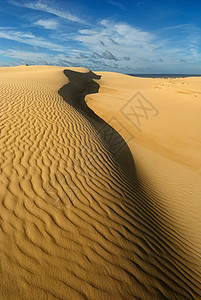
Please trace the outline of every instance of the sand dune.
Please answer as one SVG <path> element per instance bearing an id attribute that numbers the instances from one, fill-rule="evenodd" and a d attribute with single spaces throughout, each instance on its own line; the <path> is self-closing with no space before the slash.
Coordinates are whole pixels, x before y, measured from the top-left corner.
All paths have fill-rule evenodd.
<path id="1" fill-rule="evenodd" d="M 0 299 L 7 299 L 201 299 L 201 248 L 199 239 L 200 233 L 200 187 L 199 183 L 201 166 L 198 154 L 200 149 L 200 120 L 198 116 L 200 105 L 199 78 L 177 79 L 173 80 L 139 79 L 113 73 L 95 73 L 83 68 L 68 69 L 59 67 L 39 66 L 21 66 L 0 69 L 0 129 L 0 168 Z M 127 102 L 140 90 L 141 103 L 146 103 L 148 116 L 140 117 L 128 111 L 134 102 Z M 137 99 L 138 109 L 142 109 Z"/>
<path id="2" fill-rule="evenodd" d="M 149 195 L 151 189 L 158 193 L 157 202 L 159 201 L 165 208 L 165 213 L 171 215 L 177 225 L 189 241 L 193 243 L 197 249 L 201 254 L 201 219 L 200 215 L 201 209 L 201 190 L 200 186 L 201 168 L 201 146 L 200 142 L 201 138 L 201 123 L 200 119 L 201 97 L 200 78 L 156 79 L 133 78 L 128 76 L 118 74 L 106 73 L 102 73 L 102 77 L 99 82 L 100 86 L 99 94 L 88 95 L 86 99 L 89 106 L 93 109 L 107 122 L 112 123 L 115 129 L 121 133 L 133 155 L 138 181 L 147 189 Z M 129 109 L 132 105 L 135 109 L 135 114 L 129 115 Z M 109 103 L 112 98 L 116 106 L 116 111 Z M 114 123 L 113 119 L 119 121 Z"/>

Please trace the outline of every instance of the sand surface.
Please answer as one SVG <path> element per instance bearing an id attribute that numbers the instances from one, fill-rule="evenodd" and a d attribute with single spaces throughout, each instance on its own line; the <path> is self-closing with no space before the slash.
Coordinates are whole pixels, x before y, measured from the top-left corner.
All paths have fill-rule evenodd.
<path id="1" fill-rule="evenodd" d="M 200 185 L 201 173 L 201 121 L 200 117 L 201 101 L 201 78 L 169 79 L 146 79 L 105 72 L 92 72 L 83 68 L 67 68 L 44 66 L 20 66 L 0 69 L 0 180 L 0 299 L 157 299 L 201 299 L 201 189 Z"/>

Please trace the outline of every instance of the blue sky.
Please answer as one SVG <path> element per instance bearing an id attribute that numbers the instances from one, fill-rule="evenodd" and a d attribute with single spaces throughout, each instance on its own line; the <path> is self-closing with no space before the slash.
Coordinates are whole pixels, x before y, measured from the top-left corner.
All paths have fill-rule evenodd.
<path id="1" fill-rule="evenodd" d="M 0 66 L 9 66 L 23 64 L 46 64 L 70 67 L 75 66 L 83 66 L 95 70 L 112 71 L 126 73 L 178 73 L 201 74 L 201 1 L 169 0 L 164 1 L 144 0 L 140 1 L 106 0 L 73 1 L 55 0 L 0 0 Z"/>

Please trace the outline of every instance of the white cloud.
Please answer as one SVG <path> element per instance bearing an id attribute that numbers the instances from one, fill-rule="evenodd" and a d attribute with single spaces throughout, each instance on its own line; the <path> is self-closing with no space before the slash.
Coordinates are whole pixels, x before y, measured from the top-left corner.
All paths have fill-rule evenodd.
<path id="1" fill-rule="evenodd" d="M 188 32 L 190 27 L 191 29 L 192 25 L 188 23 L 186 24 L 182 24 L 171 26 L 169 26 L 161 28 L 161 30 L 172 30 L 179 29 L 188 30 Z"/>
<path id="2" fill-rule="evenodd" d="M 100 47 L 100 42 L 101 40 L 101 45 L 105 52 L 104 58 L 112 57 L 117 60 L 122 58 L 125 54 L 136 62 L 140 60 L 143 56 L 152 58 L 152 56 L 155 56 L 156 48 L 158 47 L 157 40 L 156 36 L 148 32 L 146 32 L 124 23 L 117 23 L 106 20 L 102 20 L 98 26 L 94 28 L 90 29 L 83 29 L 79 30 L 78 34 L 74 36 L 74 39 L 82 43 L 84 46 L 92 51 L 97 51 Z M 112 52 L 112 56 L 108 54 Z"/>
<path id="3" fill-rule="evenodd" d="M 99 68 L 106 68 L 119 71 L 129 67 L 134 70 L 148 70 L 148 67 L 152 67 L 156 72 L 162 68 L 164 72 L 171 68 L 177 70 L 178 65 L 185 61 L 189 64 L 201 61 L 200 54 L 201 30 L 190 24 L 184 24 L 163 28 L 154 32 L 143 30 L 134 26 L 121 22 L 116 22 L 112 19 L 102 20 L 98 24 L 94 21 L 93 26 L 82 26 L 86 23 L 75 15 L 63 10 L 53 7 L 52 2 L 43 0 L 15 2 L 10 0 L 12 4 L 22 7 L 37 11 L 37 20 L 34 13 L 34 22 L 30 20 L 30 26 L 37 26 L 52 30 L 48 36 L 41 36 L 42 30 L 37 27 L 37 37 L 31 32 L 18 31 L 11 27 L 0 27 L 0 38 L 12 40 L 21 43 L 25 43 L 32 46 L 32 52 L 9 52 L 12 58 L 16 54 L 19 59 L 24 56 L 28 59 L 38 60 L 53 64 L 85 65 L 94 69 Z M 54 58 L 47 54 L 43 53 L 41 54 L 38 47 L 42 47 L 51 50 L 58 51 L 60 54 L 55 55 Z M 110 4 L 118 6 L 120 2 L 117 0 L 107 0 Z M 79 23 L 69 25 L 65 20 Z M 142 5 L 143 1 L 138 1 L 138 6 Z M 40 12 L 44 12 L 48 14 L 46 17 Z M 68 53 L 68 58 L 64 55 Z M 118 66 L 114 64 L 118 61 Z M 127 65 L 129 60 L 129 66 Z"/>
<path id="4" fill-rule="evenodd" d="M 72 51 L 71 55 L 59 54 L 53 56 L 43 52 L 33 52 L 10 49 L 7 50 L 7 51 L 2 54 L 6 58 L 12 58 L 14 63 L 14 64 L 18 65 L 19 64 L 27 64 L 25 63 L 31 64 L 54 65 L 68 67 L 87 67 L 93 70 L 93 69 L 100 70 L 114 70 L 118 67 L 115 64 L 110 62 L 109 64 L 99 60 L 91 58 L 93 56 L 92 55 L 87 57 L 83 60 L 79 58 L 78 57 L 76 52 L 76 54 L 72 53 L 76 51 Z M 82 58 L 82 55 L 79 56 Z M 85 59 L 88 58 L 87 60 Z"/>
<path id="5" fill-rule="evenodd" d="M 116 6 L 123 10 L 125 9 L 123 4 L 117 1 L 112 0 L 108 0 L 107 2 L 112 5 L 115 6 Z"/>
<path id="6" fill-rule="evenodd" d="M 12 49 L 8 49 L 8 51 L 4 52 L 4 57 L 7 57 L 12 58 L 16 61 L 20 61 L 20 63 L 25 64 L 25 63 L 34 64 L 46 64 L 61 65 L 61 63 L 60 63 L 62 60 L 65 61 L 67 56 L 63 54 L 51 55 L 47 53 L 44 52 L 26 51 Z M 73 63 L 75 64 L 74 56 L 72 55 L 70 59 L 69 59 L 73 65 Z"/>
<path id="7" fill-rule="evenodd" d="M 0 30 L 3 30 L 1 29 L 6 30 L 11 30 L 15 28 L 11 27 L 0 27 Z"/>
<path id="8" fill-rule="evenodd" d="M 117 45 L 131 48 L 135 45 L 139 48 L 147 48 L 150 50 L 155 48 L 154 45 L 154 41 L 156 38 L 151 34 L 147 32 L 143 31 L 124 23 L 117 23 L 111 22 L 107 20 L 102 20 L 99 27 L 92 29 L 85 30 L 85 29 L 79 31 L 80 35 L 77 35 L 76 40 L 80 41 L 92 46 L 97 46 L 95 45 L 99 44 L 101 40 L 103 44 L 107 46 L 111 46 L 115 49 L 118 48 Z M 151 45 L 151 49 L 150 48 Z"/>
<path id="9" fill-rule="evenodd" d="M 199 43 L 201 35 L 198 30 L 196 32 L 194 27 L 194 31 L 185 25 L 179 25 L 172 28 L 168 28 L 169 32 L 168 35 L 162 35 L 160 31 L 156 32 L 155 34 L 147 31 L 140 30 L 140 29 L 125 23 L 108 20 L 102 20 L 96 27 L 89 29 L 83 29 L 79 30 L 77 35 L 75 35 L 74 39 L 82 44 L 87 49 L 100 55 L 102 60 L 108 58 L 97 52 L 97 49 L 101 49 L 109 52 L 118 60 L 118 69 L 121 70 L 125 67 L 125 61 L 128 57 L 133 68 L 147 69 L 148 65 L 152 67 L 156 70 L 160 70 L 163 66 L 163 70 L 170 70 L 170 67 L 176 70 L 181 57 L 189 62 L 189 61 L 196 62 L 200 62 L 199 53 Z M 180 31 L 174 36 L 175 29 Z"/>
<path id="10" fill-rule="evenodd" d="M 45 53 L 41 53 L 33 52 L 23 51 L 11 49 L 9 49 L 6 54 L 6 56 L 11 57 L 17 59 L 26 60 L 30 62 L 31 61 L 35 61 L 39 59 L 50 59 L 51 57 L 51 56 Z"/>
<path id="11" fill-rule="evenodd" d="M 139 1 L 136 3 L 136 7 L 140 8 L 142 5 L 143 7 L 144 1 Z"/>
<path id="12" fill-rule="evenodd" d="M 101 54 L 96 52 L 88 53 L 88 55 L 81 53 L 80 52 L 78 56 L 76 57 L 79 59 L 90 59 L 90 61 L 91 61 L 95 59 L 104 59 L 117 61 L 118 60 L 110 51 L 106 50 Z"/>
<path id="13" fill-rule="evenodd" d="M 29 2 L 21 3 L 23 2 L 10 1 L 10 3 L 16 6 L 26 7 L 27 8 L 44 12 L 55 15 L 61 18 L 74 22 L 81 23 L 85 24 L 86 22 L 78 17 L 72 14 L 67 11 L 64 11 L 51 6 L 49 2 L 40 0 L 36 2 Z"/>
<path id="14" fill-rule="evenodd" d="M 4 30 L 0 29 L 0 38 L 2 38 L 15 41 L 21 43 L 23 43 L 34 46 L 39 47 L 47 48 L 47 49 L 61 52 L 65 49 L 61 46 L 55 43 L 53 43 L 50 41 L 40 37 L 37 37 L 33 34 L 29 32 L 28 33 L 24 32 L 17 31 L 13 30 Z"/>
<path id="15" fill-rule="evenodd" d="M 49 29 L 53 30 L 57 29 L 59 25 L 57 21 L 55 20 L 50 19 L 44 20 L 41 19 L 34 23 L 35 25 L 44 27 L 45 29 Z"/>

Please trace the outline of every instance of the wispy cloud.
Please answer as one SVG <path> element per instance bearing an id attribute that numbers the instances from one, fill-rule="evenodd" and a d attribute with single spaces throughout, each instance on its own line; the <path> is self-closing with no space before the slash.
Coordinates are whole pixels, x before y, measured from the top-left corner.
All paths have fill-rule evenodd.
<path id="1" fill-rule="evenodd" d="M 161 33 L 161 39 L 165 43 L 167 51 L 169 56 L 173 54 L 174 51 L 174 53 L 183 54 L 184 59 L 194 59 L 198 60 L 200 56 L 201 31 L 201 29 L 193 24 L 178 24 L 176 25 L 162 28 L 159 32 L 160 35 Z"/>
<path id="2" fill-rule="evenodd" d="M 101 45 L 104 49 L 109 51 L 114 52 L 114 56 L 122 56 L 126 49 L 127 54 L 132 54 L 133 57 L 134 53 L 141 55 L 144 52 L 152 52 L 157 48 L 156 41 L 156 37 L 148 32 L 142 31 L 134 27 L 124 23 L 117 23 L 106 20 L 102 20 L 97 28 L 79 30 L 79 34 L 78 34 L 73 38 L 82 43 L 89 48 L 94 51 Z"/>
<path id="3" fill-rule="evenodd" d="M 164 30 L 175 30 L 180 29 L 178 30 L 182 29 L 180 30 L 185 30 L 189 31 L 190 28 L 192 28 L 192 24 L 180 24 L 176 25 L 164 27 L 160 29 L 161 31 Z"/>
<path id="4" fill-rule="evenodd" d="M 123 10 L 125 9 L 124 5 L 121 3 L 117 1 L 113 0 L 108 0 L 107 2 L 112 5 L 117 7 Z"/>
<path id="5" fill-rule="evenodd" d="M 39 47 L 47 48 L 47 49 L 61 52 L 65 50 L 64 49 L 62 46 L 45 39 L 41 37 L 38 37 L 33 34 L 30 32 L 22 32 L 14 30 L 6 30 L 0 29 L 0 38 L 11 40 L 21 43 L 23 43 L 34 46 Z"/>
<path id="6" fill-rule="evenodd" d="M 136 7 L 140 8 L 141 7 L 143 6 L 144 2 L 145 1 L 139 1 L 136 3 Z"/>
<path id="7" fill-rule="evenodd" d="M 113 60 L 117 61 L 118 60 L 109 50 L 105 50 L 105 51 L 102 55 L 102 57 L 106 59 Z"/>
<path id="8" fill-rule="evenodd" d="M 153 33 L 141 30 L 140 29 L 125 23 L 108 20 L 102 20 L 97 26 L 90 29 L 83 29 L 79 30 L 77 35 L 74 35 L 74 39 L 82 44 L 85 48 L 85 49 L 96 53 L 96 63 L 97 59 L 105 62 L 106 59 L 114 57 L 114 60 L 118 60 L 118 67 L 121 71 L 125 66 L 125 61 L 130 61 L 130 64 L 134 69 L 136 65 L 139 70 L 148 68 L 148 65 L 159 70 L 162 68 L 167 71 L 171 68 L 175 68 L 182 58 L 188 61 L 192 60 L 199 61 L 199 42 L 200 38 L 196 31 L 189 30 L 189 26 L 177 25 L 178 34 L 174 36 L 175 28 L 169 28 L 169 33 L 164 36 L 159 32 Z M 97 52 L 97 49 L 101 49 L 103 53 Z"/>
<path id="9" fill-rule="evenodd" d="M 36 61 L 40 59 L 49 59 L 53 57 L 51 56 L 46 53 L 40 53 L 28 51 L 23 51 L 11 49 L 9 49 L 6 54 L 6 56 L 11 57 L 13 57 L 15 59 L 19 59 L 24 60 L 29 62 L 34 61 Z"/>
<path id="10" fill-rule="evenodd" d="M 86 55 L 82 53 L 77 54 L 72 51 L 70 55 L 61 54 L 53 55 L 43 52 L 24 51 L 15 49 L 9 49 L 6 51 L 2 51 L 2 54 L 4 57 L 9 59 L 12 58 L 15 64 L 26 64 L 26 63 L 30 64 L 55 65 L 67 67 L 87 67 L 93 70 L 93 69 L 114 70 L 119 66 L 111 59 L 106 59 L 106 61 L 103 61 L 103 54 L 93 53 Z"/>
<path id="11" fill-rule="evenodd" d="M 163 69 L 164 72 L 188 64 L 200 62 L 201 29 L 191 24 L 180 24 L 176 23 L 172 26 L 160 28 L 156 31 L 143 30 L 139 27 L 123 22 L 115 21 L 115 18 L 103 19 L 99 22 L 94 18 L 94 25 L 86 25 L 85 21 L 65 10 L 58 9 L 56 2 L 41 0 L 30 1 L 6 0 L 13 4 L 24 8 L 17 8 L 23 12 L 27 12 L 27 8 L 31 10 L 30 18 L 24 17 L 18 30 L 12 27 L 0 27 L 0 38 L 30 45 L 31 52 L 9 50 L 6 54 L 3 47 L 1 45 L 1 55 L 18 59 L 22 58 L 27 60 L 31 63 L 42 63 L 69 66 L 86 66 L 93 69 L 113 70 L 120 71 L 131 68 L 140 71 L 152 68 L 156 71 Z M 106 0 L 109 4 L 123 9 L 123 1 L 115 0 Z M 135 5 L 141 6 L 145 2 L 141 1 L 135 1 Z M 23 50 L 24 45 L 18 45 L 19 49 Z M 52 58 L 51 51 L 57 52 Z M 42 29 L 52 30 L 48 32 Z"/>
<path id="12" fill-rule="evenodd" d="M 37 46 L 33 46 L 34 51 L 39 51 L 38 47 Z"/>
<path id="13" fill-rule="evenodd" d="M 0 30 L 10 30 L 14 29 L 14 27 L 0 27 Z"/>
<path id="14" fill-rule="evenodd" d="M 88 55 L 81 53 L 76 57 L 79 59 L 104 59 L 118 61 L 118 60 L 109 50 L 105 50 L 103 53 L 99 53 L 95 52 L 89 53 Z"/>
<path id="15" fill-rule="evenodd" d="M 76 22 L 78 23 L 85 24 L 86 22 L 87 21 L 83 20 L 76 16 L 72 14 L 68 11 L 61 10 L 55 7 L 51 6 L 49 2 L 41 1 L 40 0 L 36 2 L 19 2 L 11 0 L 10 1 L 10 3 L 16 6 L 25 7 L 33 10 L 37 10 L 43 12 L 49 13 L 72 22 Z"/>
<path id="16" fill-rule="evenodd" d="M 45 29 L 49 29 L 54 30 L 58 28 L 59 24 L 56 20 L 48 19 L 45 20 L 41 19 L 39 20 L 35 22 L 34 21 L 34 25 L 41 26 L 45 28 Z"/>

